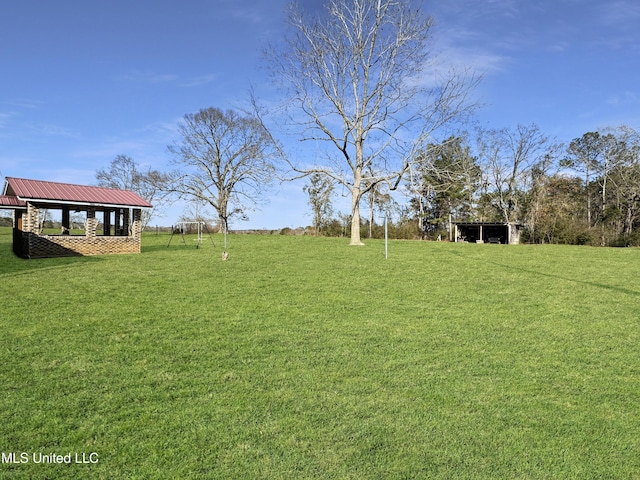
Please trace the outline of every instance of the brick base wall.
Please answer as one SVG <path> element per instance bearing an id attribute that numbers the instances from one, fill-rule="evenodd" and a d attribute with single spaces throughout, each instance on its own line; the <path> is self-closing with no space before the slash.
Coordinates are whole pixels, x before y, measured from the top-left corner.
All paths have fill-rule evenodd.
<path id="1" fill-rule="evenodd" d="M 27 238 L 28 251 L 25 254 L 30 258 L 45 258 L 45 257 L 102 255 L 109 254 L 129 254 L 140 253 L 141 246 L 139 237 L 137 238 L 130 236 L 97 236 L 89 237 L 85 236 L 63 235 L 59 236 L 55 235 L 39 235 L 28 232 L 22 232 Z"/>

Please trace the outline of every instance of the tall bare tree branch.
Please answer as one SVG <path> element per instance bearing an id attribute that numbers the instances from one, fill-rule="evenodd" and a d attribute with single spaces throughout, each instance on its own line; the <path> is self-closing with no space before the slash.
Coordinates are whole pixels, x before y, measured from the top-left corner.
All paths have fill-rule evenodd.
<path id="1" fill-rule="evenodd" d="M 267 52 L 275 78 L 281 81 L 287 90 L 290 104 L 296 107 L 297 118 L 292 122 L 301 128 L 304 139 L 323 140 L 334 149 L 340 159 L 321 166 L 301 165 L 291 160 L 290 166 L 294 175 L 325 174 L 348 189 L 351 195 L 351 245 L 360 245 L 360 201 L 366 192 L 383 183 L 391 190 L 395 190 L 416 156 L 417 145 L 428 143 L 434 132 L 466 112 L 469 106 L 469 91 L 479 80 L 475 75 L 450 73 L 439 79 L 430 68 L 433 20 L 419 9 L 413 9 L 410 0 L 326 0 L 324 15 L 310 16 L 296 4 L 292 4 L 289 17 L 292 34 L 287 38 L 285 50 L 273 49 Z M 377 172 L 373 178 L 365 178 L 365 171 Z"/>

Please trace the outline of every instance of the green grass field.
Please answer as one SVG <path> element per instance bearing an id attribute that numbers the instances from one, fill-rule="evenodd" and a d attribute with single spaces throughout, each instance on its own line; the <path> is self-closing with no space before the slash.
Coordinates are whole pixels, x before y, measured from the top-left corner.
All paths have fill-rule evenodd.
<path id="1" fill-rule="evenodd" d="M 0 478 L 57 478 L 154 479 L 181 478 L 260 479 L 389 479 L 640 478 L 640 250 L 558 246 L 511 246 L 391 241 L 386 261 L 382 241 L 369 241 L 365 247 L 348 247 L 346 239 L 269 236 L 230 236 L 228 262 L 221 262 L 221 238 L 198 249 L 175 242 L 167 249 L 168 236 L 144 236 L 142 255 L 26 260 L 12 256 L 10 229 L 0 229 L 1 333 L 0 348 L 0 442 L 3 454 Z M 34 455 L 85 455 L 98 463 L 35 463 Z M 27 455 L 27 463 L 10 463 L 10 452 Z"/>

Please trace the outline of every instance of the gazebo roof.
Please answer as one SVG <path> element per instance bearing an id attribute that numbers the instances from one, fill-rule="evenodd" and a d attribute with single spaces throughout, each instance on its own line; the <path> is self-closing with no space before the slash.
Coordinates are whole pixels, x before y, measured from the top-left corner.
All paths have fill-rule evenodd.
<path id="1" fill-rule="evenodd" d="M 24 207 L 27 202 L 66 205 L 144 208 L 152 208 L 151 204 L 132 191 L 93 186 L 87 186 L 54 182 L 6 177 L 3 194 L 0 198 L 0 206 L 17 208 Z"/>
<path id="2" fill-rule="evenodd" d="M 0 208 L 22 209 L 26 209 L 26 202 L 23 201 L 14 196 L 0 195 Z"/>

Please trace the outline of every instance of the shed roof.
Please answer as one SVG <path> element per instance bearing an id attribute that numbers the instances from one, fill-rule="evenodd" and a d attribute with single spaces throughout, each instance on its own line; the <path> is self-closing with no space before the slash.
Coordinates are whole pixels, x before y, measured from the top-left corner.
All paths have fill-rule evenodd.
<path id="1" fill-rule="evenodd" d="M 26 202 L 26 201 L 57 204 L 90 205 L 122 207 L 151 208 L 151 204 L 132 191 L 107 188 L 103 187 L 68 184 L 64 183 L 6 177 L 3 197 L 15 197 L 17 201 Z"/>
<path id="2" fill-rule="evenodd" d="M 495 226 L 505 226 L 514 225 L 521 228 L 522 224 L 515 222 L 452 222 L 458 226 Z"/>

